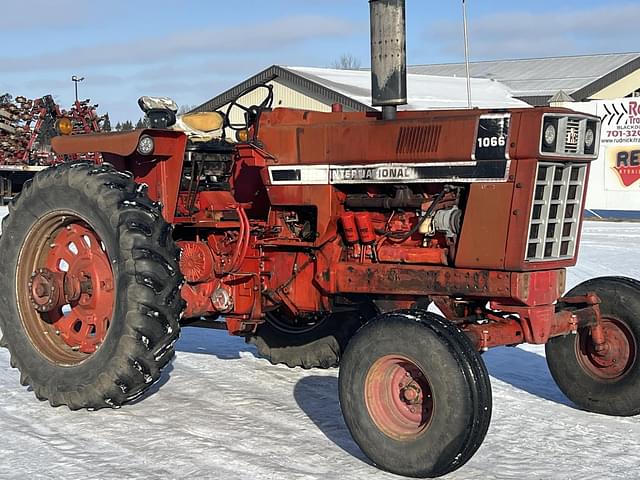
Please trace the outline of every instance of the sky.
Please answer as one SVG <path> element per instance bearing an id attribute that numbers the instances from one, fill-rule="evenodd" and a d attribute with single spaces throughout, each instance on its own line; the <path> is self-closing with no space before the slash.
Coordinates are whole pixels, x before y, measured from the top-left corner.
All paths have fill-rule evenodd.
<path id="1" fill-rule="evenodd" d="M 0 12 L 0 93 L 33 97 L 51 94 L 65 109 L 73 102 L 74 90 L 71 75 L 86 77 L 79 86 L 80 96 L 99 104 L 100 113 L 109 112 L 113 123 L 129 119 L 135 122 L 141 115 L 136 102 L 141 95 L 170 96 L 183 106 L 200 104 L 271 65 L 328 67 L 343 54 L 352 54 L 366 68 L 369 64 L 368 0 L 255 0 L 233 1 L 207 0 L 20 0 L 4 0 Z M 640 51 L 637 39 L 637 20 L 640 16 L 640 1 L 549 0 L 523 1 L 489 0 L 468 0 L 471 60 L 479 60 Z M 408 63 L 415 64 L 459 62 L 463 60 L 462 4 L 460 0 L 407 0 Z"/>

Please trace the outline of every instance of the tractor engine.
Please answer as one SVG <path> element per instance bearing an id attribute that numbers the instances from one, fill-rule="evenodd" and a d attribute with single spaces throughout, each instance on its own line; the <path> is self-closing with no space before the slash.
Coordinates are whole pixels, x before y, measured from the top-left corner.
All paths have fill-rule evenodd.
<path id="1" fill-rule="evenodd" d="M 460 206 L 465 188 L 453 185 L 441 185 L 439 193 L 431 194 L 424 191 L 418 193 L 406 185 L 395 185 L 387 192 L 346 194 L 344 206 L 348 209 L 340 217 L 345 242 L 348 246 L 345 250 L 345 259 L 361 259 L 368 258 L 376 262 L 424 263 L 438 265 L 448 265 L 455 257 L 455 250 L 461 226 L 462 212 Z"/>

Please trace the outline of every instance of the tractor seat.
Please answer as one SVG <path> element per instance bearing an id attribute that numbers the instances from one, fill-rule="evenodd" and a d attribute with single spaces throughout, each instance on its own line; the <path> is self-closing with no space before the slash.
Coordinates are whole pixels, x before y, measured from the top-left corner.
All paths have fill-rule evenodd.
<path id="1" fill-rule="evenodd" d="M 185 132 L 191 142 L 208 142 L 215 139 L 219 139 L 223 137 L 224 118 L 219 112 L 198 112 L 196 113 L 190 113 L 178 116 L 176 123 L 172 129 Z"/>

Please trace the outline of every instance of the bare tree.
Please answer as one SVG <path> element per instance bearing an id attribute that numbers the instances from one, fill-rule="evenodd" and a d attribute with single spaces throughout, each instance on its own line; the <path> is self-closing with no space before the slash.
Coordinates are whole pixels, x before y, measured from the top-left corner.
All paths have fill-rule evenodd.
<path id="1" fill-rule="evenodd" d="M 361 65 L 360 60 L 350 53 L 346 53 L 341 55 L 339 59 L 335 61 L 330 66 L 335 69 L 350 70 L 356 70 L 360 69 Z"/>
<path id="2" fill-rule="evenodd" d="M 198 105 L 193 105 L 185 104 L 180 106 L 178 111 L 177 113 L 178 115 L 182 115 L 188 113 L 194 109 Z"/>

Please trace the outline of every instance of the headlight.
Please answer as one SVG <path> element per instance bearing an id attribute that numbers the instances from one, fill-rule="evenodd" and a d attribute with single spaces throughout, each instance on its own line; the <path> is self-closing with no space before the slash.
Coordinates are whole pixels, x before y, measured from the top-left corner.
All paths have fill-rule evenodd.
<path id="1" fill-rule="evenodd" d="M 548 124 L 545 129 L 544 136 L 544 140 L 546 145 L 550 146 L 554 145 L 557 137 L 557 132 L 556 127 L 552 124 Z"/>
<path id="2" fill-rule="evenodd" d="M 543 129 L 542 148 L 542 152 L 554 153 L 556 150 L 558 139 L 558 126 L 559 122 L 557 117 L 548 117 L 544 119 Z"/>
<path id="3" fill-rule="evenodd" d="M 584 141 L 584 154 L 594 154 L 596 149 L 597 136 L 599 126 L 597 122 L 589 121 L 586 126 Z"/>
<path id="4" fill-rule="evenodd" d="M 593 145 L 595 141 L 595 132 L 591 129 L 587 129 L 585 135 L 585 146 L 590 149 Z"/>
<path id="5" fill-rule="evenodd" d="M 153 153 L 155 145 L 154 140 L 150 135 L 144 135 L 140 137 L 137 148 L 137 152 L 142 155 L 149 155 Z"/>

